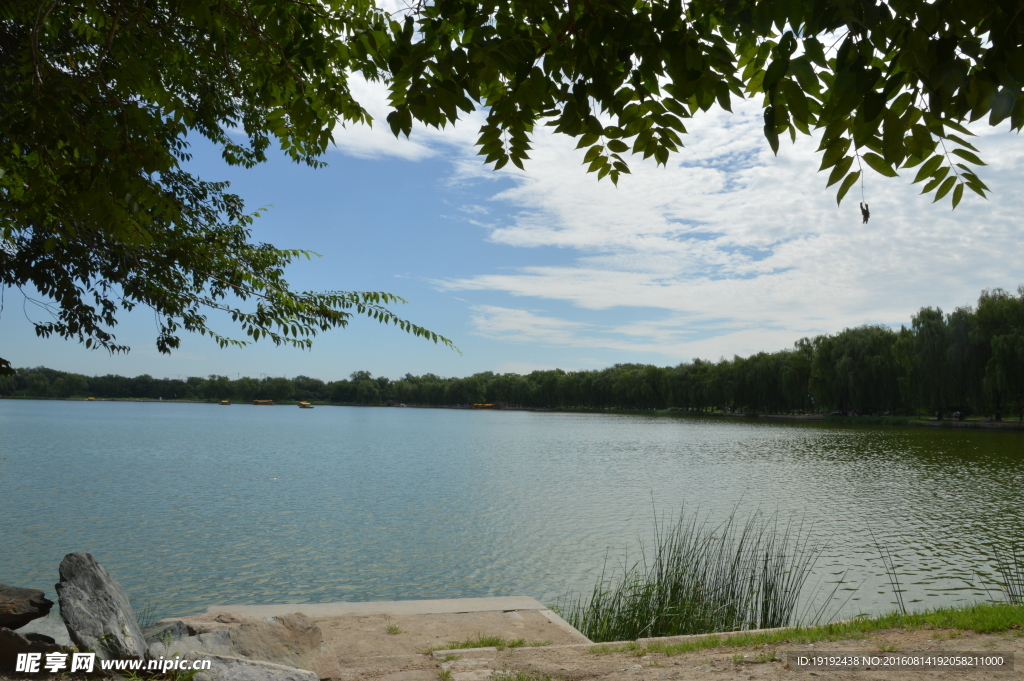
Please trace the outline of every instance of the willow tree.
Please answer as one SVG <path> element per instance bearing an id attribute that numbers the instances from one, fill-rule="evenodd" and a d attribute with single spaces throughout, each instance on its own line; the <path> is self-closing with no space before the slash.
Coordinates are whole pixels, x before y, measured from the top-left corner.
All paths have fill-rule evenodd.
<path id="1" fill-rule="evenodd" d="M 180 168 L 189 155 L 186 134 L 200 134 L 219 147 L 226 162 L 250 167 L 264 161 L 272 142 L 297 162 L 318 166 L 337 123 L 365 124 L 370 118 L 347 86 L 351 74 L 388 81 L 393 109 L 387 120 L 395 134 L 410 134 L 414 121 L 441 127 L 480 107 L 488 112 L 477 142 L 487 164 L 525 166 L 532 136 L 540 124 L 577 139 L 589 171 L 617 182 L 631 153 L 664 164 L 682 145 L 688 119 L 716 105 L 730 111 L 735 98 L 755 97 L 763 104 L 765 141 L 777 152 L 781 136 L 820 135 L 821 166 L 839 201 L 868 170 L 892 177 L 905 168 L 934 200 L 962 201 L 965 188 L 984 196 L 987 189 L 974 170 L 980 163 L 966 125 L 981 118 L 1019 130 L 1024 121 L 1020 86 L 1024 83 L 1024 0 L 508 0 L 419 2 L 398 15 L 385 14 L 367 0 L 27 0 L 0 3 L 0 285 L 38 290 L 54 317 L 35 326 L 39 335 L 57 334 L 111 350 L 123 350 L 111 332 L 121 308 L 153 307 L 162 323 L 156 344 L 163 353 L 179 346 L 181 329 L 212 335 L 222 346 L 261 339 L 307 346 L 315 332 L 347 324 L 359 312 L 438 342 L 451 342 L 397 316 L 386 306 L 401 299 L 385 293 L 293 292 L 282 275 L 287 262 L 310 253 L 250 243 L 251 215 L 224 184 L 195 177 Z M 217 308 L 230 314 L 246 336 L 240 341 L 211 328 L 206 315 Z"/>

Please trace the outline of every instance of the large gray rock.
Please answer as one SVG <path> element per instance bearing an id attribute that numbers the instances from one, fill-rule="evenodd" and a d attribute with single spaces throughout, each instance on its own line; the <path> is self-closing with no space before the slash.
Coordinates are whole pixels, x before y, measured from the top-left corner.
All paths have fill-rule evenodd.
<path id="1" fill-rule="evenodd" d="M 65 652 L 63 648 L 57 645 L 52 638 L 39 634 L 30 633 L 24 634 L 5 628 L 0 628 L 0 672 L 10 672 L 14 671 L 18 653 L 42 653 L 44 657 L 48 653 Z"/>
<path id="2" fill-rule="evenodd" d="M 312 619 L 301 613 L 297 613 L 259 622 L 245 622 L 239 626 L 216 630 L 171 641 L 150 640 L 148 655 L 150 659 L 170 658 L 176 655 L 213 655 L 267 662 L 282 665 L 301 667 L 311 666 L 316 657 L 320 653 L 324 638 L 321 630 Z"/>
<path id="3" fill-rule="evenodd" d="M 191 653 L 183 657 L 190 659 L 207 659 L 211 661 L 211 668 L 207 671 L 201 671 L 195 675 L 195 680 L 212 681 L 319 681 L 318 675 L 314 672 L 271 663 L 203 653 Z"/>
<path id="4" fill-rule="evenodd" d="M 100 659 L 128 658 L 141 659 L 145 656 L 147 644 L 129 603 L 129 599 L 118 583 L 87 553 L 72 553 L 65 556 L 59 568 L 60 582 L 55 585 L 59 600 L 61 617 L 66 625 L 71 639 L 79 648 L 94 651 Z"/>
<path id="5" fill-rule="evenodd" d="M 18 629 L 33 620 L 47 615 L 52 607 L 53 602 L 45 598 L 43 591 L 4 585 L 0 583 L 0 627 L 5 627 L 9 629 Z"/>
<path id="6" fill-rule="evenodd" d="M 63 621 L 58 614 L 54 613 L 46 617 L 34 620 L 28 624 L 18 629 L 18 633 L 23 634 L 35 633 L 44 635 L 53 639 L 59 645 L 69 647 L 73 645 L 66 627 Z"/>

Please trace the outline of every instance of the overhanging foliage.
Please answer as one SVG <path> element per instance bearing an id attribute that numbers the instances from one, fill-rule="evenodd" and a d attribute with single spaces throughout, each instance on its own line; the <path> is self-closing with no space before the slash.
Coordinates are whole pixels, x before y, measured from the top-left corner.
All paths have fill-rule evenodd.
<path id="1" fill-rule="evenodd" d="M 189 159 L 187 134 L 201 135 L 219 147 L 226 162 L 246 166 L 263 162 L 274 142 L 294 161 L 317 166 L 337 123 L 365 124 L 370 118 L 349 91 L 350 74 L 389 80 L 393 110 L 387 119 L 395 134 L 410 133 L 414 120 L 437 126 L 454 123 L 462 112 L 487 109 L 478 144 L 488 164 L 524 166 L 537 125 L 577 138 L 589 171 L 617 182 L 632 152 L 663 164 L 681 147 L 687 119 L 717 104 L 729 110 L 735 97 L 761 97 L 767 142 L 777 151 L 781 135 L 821 133 L 822 166 L 840 201 L 868 168 L 887 176 L 911 168 L 924 193 L 959 204 L 966 188 L 984 196 L 988 189 L 973 169 L 981 164 L 965 124 L 982 119 L 1018 130 L 1024 123 L 1021 88 L 1024 83 L 1024 0 L 654 0 L 441 0 L 419 3 L 401 17 L 390 17 L 365 0 L 46 0 L 0 3 L 0 286 L 35 287 L 53 304 L 54 320 L 35 325 L 39 335 L 58 334 L 112 350 L 123 350 L 111 332 L 119 310 L 150 305 L 161 320 L 158 349 L 177 348 L 179 328 L 210 334 L 223 344 L 237 342 L 206 324 L 209 309 L 228 310 L 250 339 L 263 338 L 306 345 L 314 332 L 346 324 L 352 313 L 364 313 L 449 346 L 449 341 L 397 317 L 384 306 L 400 299 L 380 293 L 295 293 L 282 278 L 284 264 L 305 253 L 249 243 L 250 216 L 225 185 L 189 176 L 180 165 Z M 254 309 L 235 306 L 237 299 L 259 301 Z"/>
<path id="2" fill-rule="evenodd" d="M 347 325 L 353 314 L 363 314 L 449 346 L 451 341 L 395 316 L 386 306 L 403 300 L 384 292 L 292 292 L 282 275 L 285 264 L 312 253 L 249 242 L 252 217 L 224 183 L 206 182 L 181 170 L 189 158 L 187 134 L 200 134 L 221 148 L 225 161 L 247 167 L 263 161 L 273 140 L 295 161 L 317 166 L 336 124 L 368 122 L 366 113 L 351 97 L 346 83 L 351 71 L 373 72 L 373 25 L 382 26 L 379 14 L 367 2 L 236 2 L 89 0 L 72 4 L 42 0 L 0 4 L 0 285 L 39 290 L 52 317 L 34 325 L 38 336 L 56 334 L 113 351 L 127 350 L 111 333 L 119 310 L 150 306 L 159 320 L 157 347 L 162 353 L 178 347 L 180 328 L 212 336 L 223 346 L 264 339 L 306 347 L 316 332 Z M 227 312 L 246 334 L 243 342 L 214 330 L 206 320 L 211 309 Z"/>
<path id="3" fill-rule="evenodd" d="M 439 0 L 421 4 L 401 22 L 391 23 L 397 42 L 388 61 L 393 79 L 391 126 L 396 133 L 410 133 L 413 119 L 436 125 L 454 122 L 461 112 L 484 106 L 489 112 L 478 141 L 483 156 L 499 168 L 510 162 L 520 167 L 528 157 L 531 135 L 540 124 L 578 139 L 589 171 L 614 181 L 629 170 L 625 155 L 633 152 L 663 164 L 681 147 L 686 119 L 717 104 L 730 111 L 734 97 L 761 97 L 764 109 L 764 135 L 777 153 L 780 136 L 821 132 L 822 171 L 830 169 L 827 186 L 837 185 L 839 202 L 868 168 L 891 178 L 901 169 L 917 168 L 913 182 L 926 182 L 922 191 L 938 200 L 949 194 L 955 208 L 967 187 L 983 197 L 987 189 L 973 169 L 982 163 L 965 124 L 986 117 L 992 126 L 1008 120 L 1015 131 L 1024 125 L 1021 90 L 1024 79 L 1024 23 L 1021 0 L 864 0 L 693 0 L 689 1 L 551 0 Z"/>

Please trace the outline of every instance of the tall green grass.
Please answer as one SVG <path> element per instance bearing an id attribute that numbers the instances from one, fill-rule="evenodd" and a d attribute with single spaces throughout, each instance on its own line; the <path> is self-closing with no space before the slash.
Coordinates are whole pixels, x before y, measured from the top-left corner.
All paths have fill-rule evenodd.
<path id="1" fill-rule="evenodd" d="M 1008 602 L 1015 605 L 1024 605 L 1024 555 L 1020 552 L 1020 548 L 1015 541 L 994 541 L 992 545 L 997 570 L 1002 578 L 998 583 L 1003 590 Z"/>
<path id="2" fill-rule="evenodd" d="M 556 605 L 564 618 L 594 642 L 630 640 L 645 637 L 731 631 L 792 625 L 800 593 L 824 546 L 804 533 L 802 522 L 790 523 L 781 528 L 777 516 L 757 513 L 741 523 L 734 514 L 720 525 L 700 520 L 696 514 L 689 518 L 682 515 L 673 524 L 655 523 L 654 555 L 648 556 L 641 546 L 641 559 L 632 565 L 624 563 L 619 578 L 609 579 L 604 571 L 590 594 L 569 594 Z"/>

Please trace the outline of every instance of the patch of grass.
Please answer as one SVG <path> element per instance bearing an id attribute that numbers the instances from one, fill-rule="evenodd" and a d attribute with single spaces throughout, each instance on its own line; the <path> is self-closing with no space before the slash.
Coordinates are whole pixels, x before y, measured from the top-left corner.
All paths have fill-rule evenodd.
<path id="1" fill-rule="evenodd" d="M 631 566 L 623 565 L 621 576 L 613 580 L 602 575 L 588 597 L 572 593 L 557 604 L 565 619 L 594 642 L 787 626 L 792 622 L 800 593 L 824 545 L 813 540 L 800 523 L 780 527 L 776 516 L 757 513 L 741 524 L 732 516 L 719 525 L 682 516 L 672 525 L 656 525 L 653 553 L 649 560 L 641 545 L 641 560 Z"/>
<path id="2" fill-rule="evenodd" d="M 385 630 L 387 634 L 391 635 L 395 635 L 403 633 L 403 630 L 396 624 L 389 622 L 386 626 Z"/>
<path id="3" fill-rule="evenodd" d="M 444 650 L 494 647 L 500 650 L 529 646 L 540 646 L 551 645 L 550 641 L 527 642 L 524 638 L 507 639 L 497 636 L 478 634 L 462 641 L 451 641 L 441 646 L 436 646 L 425 649 L 421 652 L 428 654 L 436 651 Z"/>
<path id="4" fill-rule="evenodd" d="M 452 681 L 452 673 L 450 669 L 444 669 L 437 672 L 437 676 L 439 681 Z"/>
<path id="5" fill-rule="evenodd" d="M 878 643 L 877 646 L 880 651 L 885 652 L 894 652 L 897 650 L 897 646 L 894 644 L 882 643 Z"/>
<path id="6" fill-rule="evenodd" d="M 763 651 L 756 656 L 755 660 L 760 663 L 767 663 L 779 661 L 779 658 L 775 649 L 769 649 L 764 651 Z"/>
<path id="7" fill-rule="evenodd" d="M 918 629 L 927 627 L 955 631 L 971 631 L 982 634 L 996 633 L 1024 628 L 1024 605 L 980 603 L 958 608 L 943 608 L 906 614 L 895 612 L 876 618 L 859 618 L 848 621 L 807 627 L 799 626 L 773 632 L 720 634 L 700 637 L 678 643 L 654 643 L 643 645 L 634 641 L 618 646 L 594 646 L 590 652 L 597 654 L 627 652 L 636 655 L 655 653 L 673 655 L 725 646 L 734 647 L 747 647 L 771 645 L 780 643 L 799 644 L 862 638 L 873 632 L 897 628 Z"/>
<path id="8" fill-rule="evenodd" d="M 137 608 L 133 603 L 131 606 L 137 622 L 140 628 L 145 628 L 154 625 L 159 620 L 151 603 L 147 602 Z"/>
<path id="9" fill-rule="evenodd" d="M 127 671 L 125 676 L 121 677 L 126 681 L 193 681 L 194 677 L 198 674 L 198 670 L 191 670 L 185 671 L 173 670 L 166 673 Z M 77 679 L 84 679 L 87 677 L 75 675 L 69 676 L 61 675 L 57 678 L 64 680 Z"/>
<path id="10" fill-rule="evenodd" d="M 460 659 L 461 659 L 461 655 L 455 654 L 448 654 L 444 656 L 443 661 L 454 661 Z"/>
<path id="11" fill-rule="evenodd" d="M 492 681 L 552 681 L 552 676 L 544 674 L 528 672 L 519 670 L 506 670 L 494 671 L 490 677 Z"/>

